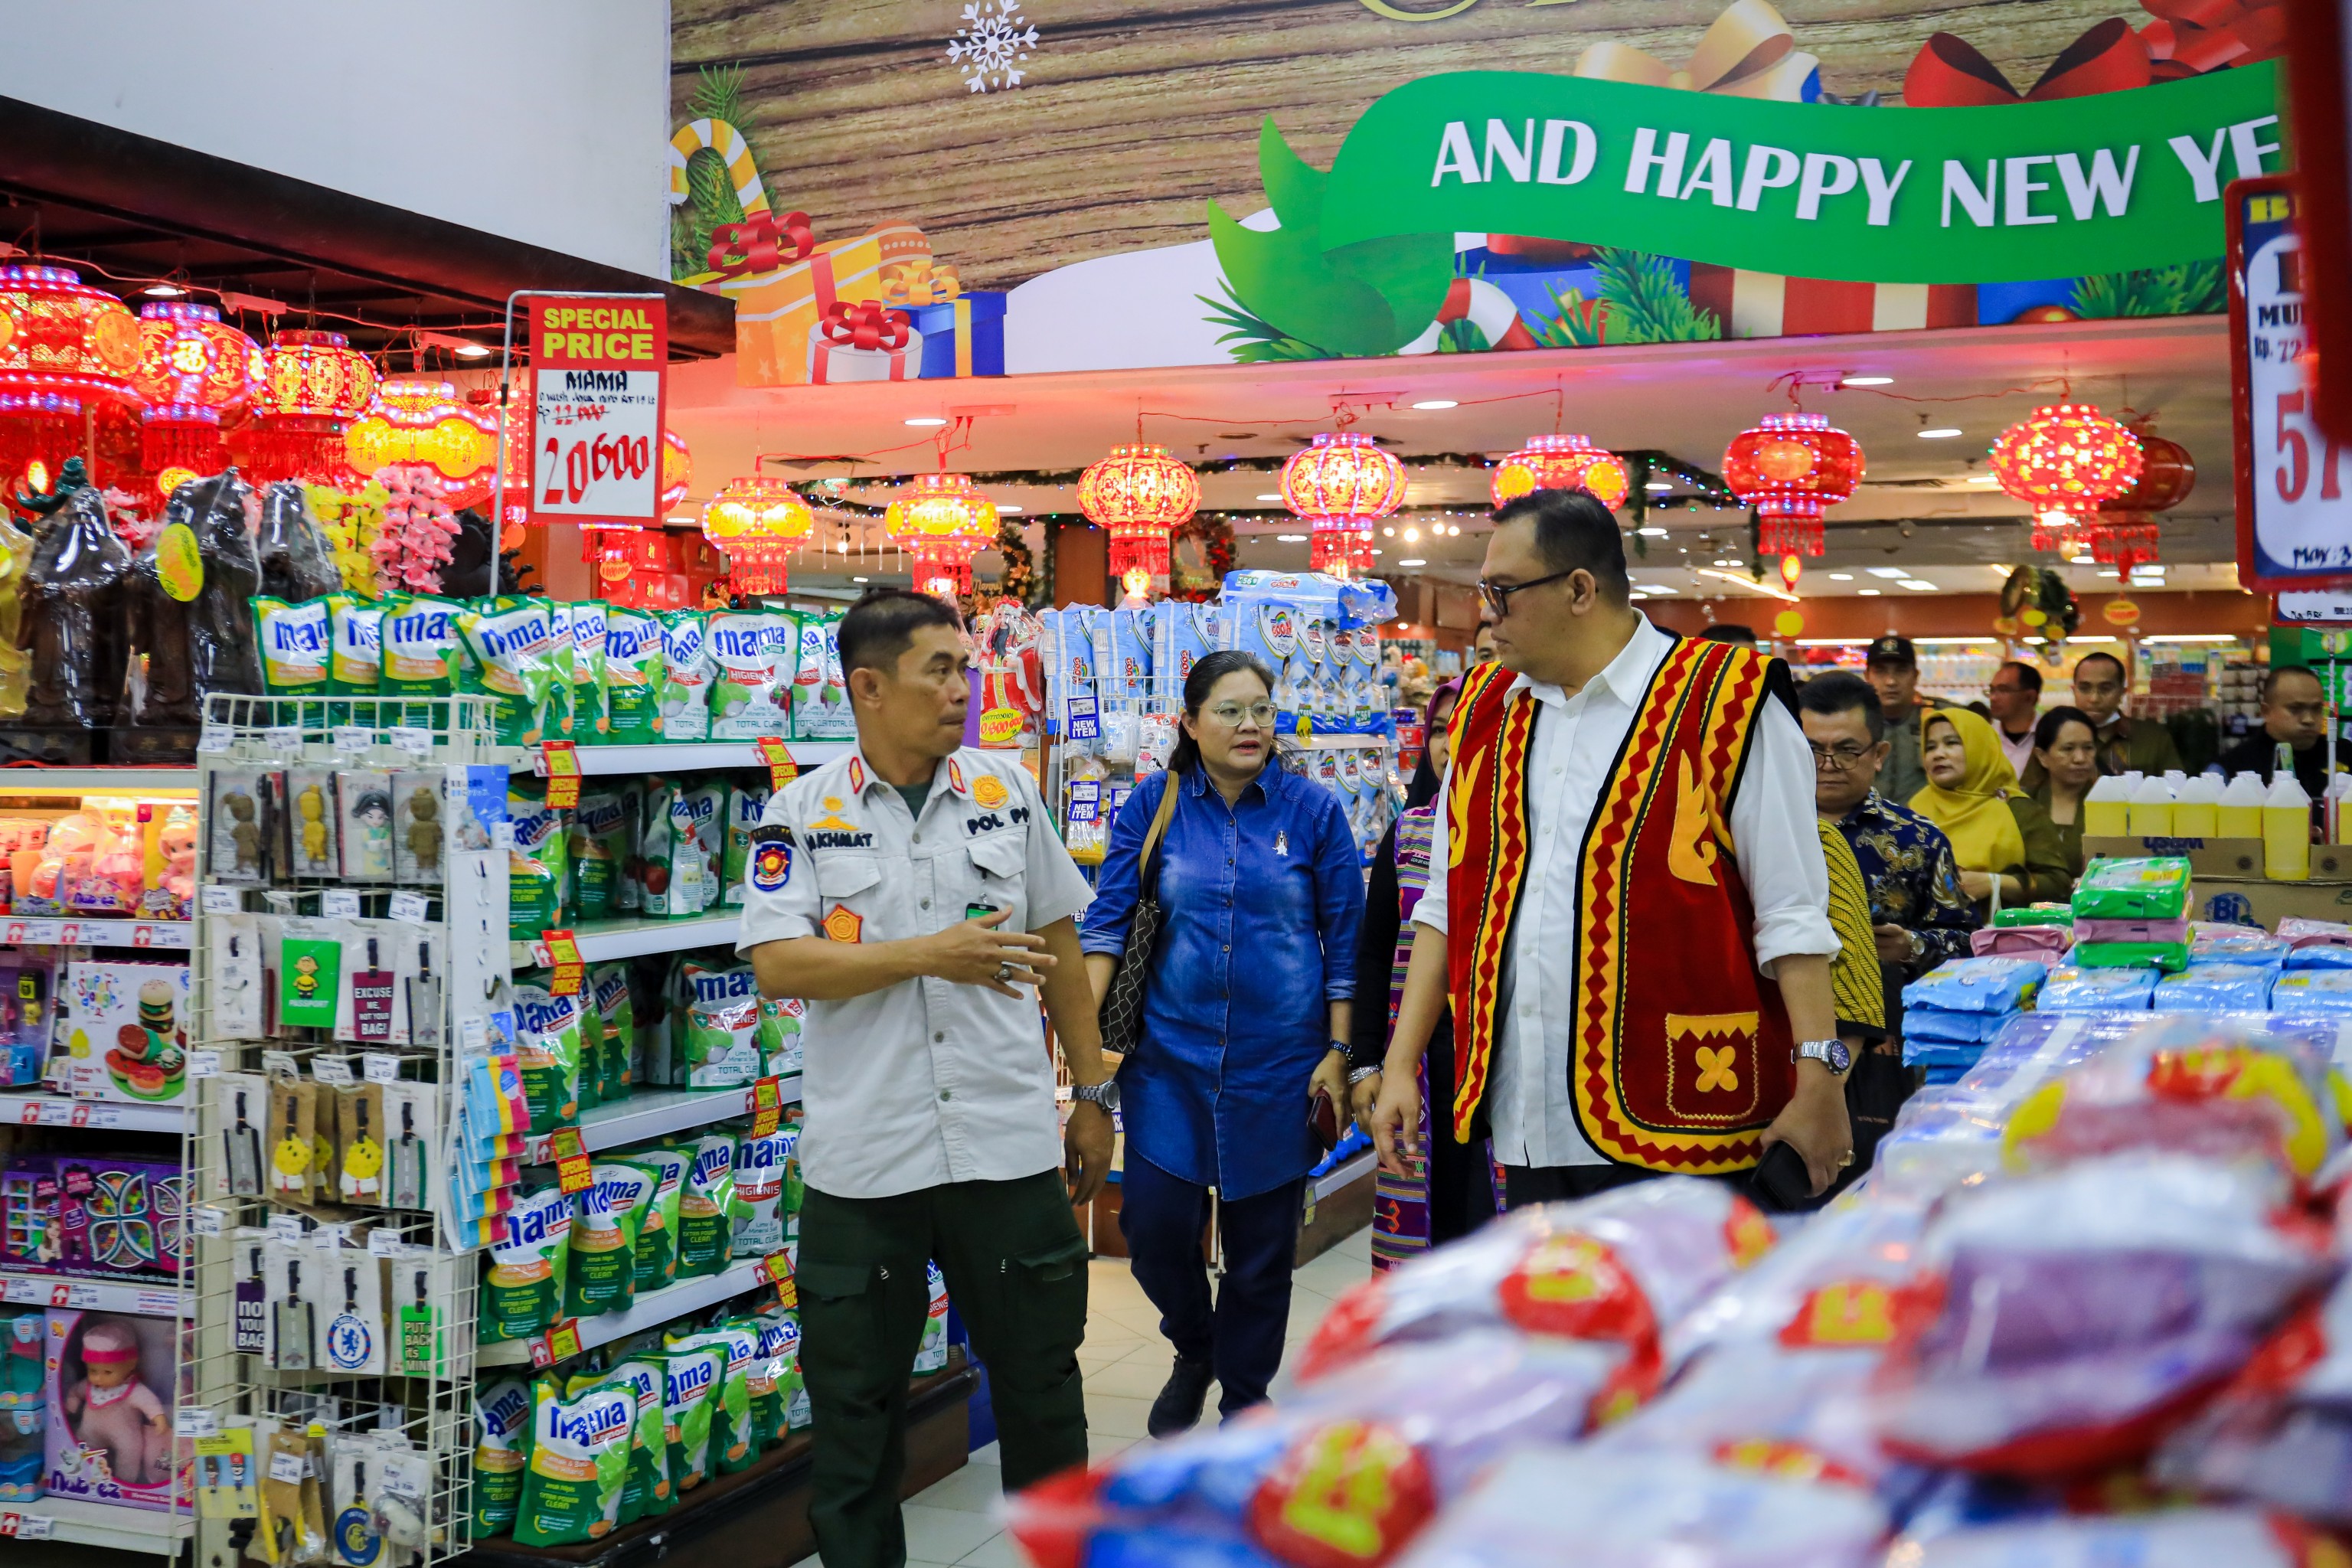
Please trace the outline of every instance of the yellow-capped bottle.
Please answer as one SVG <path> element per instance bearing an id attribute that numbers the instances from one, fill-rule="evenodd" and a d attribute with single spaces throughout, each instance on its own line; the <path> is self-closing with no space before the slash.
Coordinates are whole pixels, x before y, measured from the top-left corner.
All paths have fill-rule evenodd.
<path id="1" fill-rule="evenodd" d="M 2263 816 L 2267 792 L 2259 774 L 2250 770 L 2234 774 L 2221 794 L 2218 813 L 2219 836 L 2225 838 L 2257 838 L 2263 836 Z"/>
<path id="2" fill-rule="evenodd" d="M 2143 837 L 2168 837 L 2173 836 L 2174 795 L 2171 785 L 2160 775 L 2150 775 L 2142 779 L 2131 795 L 2128 807 L 2129 832 L 2133 836 Z"/>
<path id="3" fill-rule="evenodd" d="M 2129 830 L 2129 801 L 2131 786 L 2123 776 L 2104 774 L 2093 784 L 2083 803 L 2083 825 L 2085 837 L 2114 837 L 2126 836 Z"/>
<path id="4" fill-rule="evenodd" d="M 2269 879 L 2307 880 L 2310 874 L 2311 799 L 2295 776 L 2288 746 L 2281 743 L 2273 780 L 2263 806 L 2264 872 Z"/>
<path id="5" fill-rule="evenodd" d="M 2218 777 L 2210 773 L 2185 780 L 2177 787 L 2173 816 L 2174 836 L 2185 838 L 2206 838 L 2218 837 L 2221 784 Z"/>

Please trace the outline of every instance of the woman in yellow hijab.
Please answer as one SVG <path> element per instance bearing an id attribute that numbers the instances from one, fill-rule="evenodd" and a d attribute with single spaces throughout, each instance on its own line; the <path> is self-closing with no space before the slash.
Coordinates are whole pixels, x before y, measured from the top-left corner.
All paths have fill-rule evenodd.
<path id="1" fill-rule="evenodd" d="M 1996 898 L 2002 908 L 2068 897 L 2073 881 L 2056 828 L 2044 807 L 2022 793 L 1990 721 L 1968 710 L 1948 709 L 1928 712 L 1922 731 L 1922 761 L 1929 781 L 1907 804 L 1943 831 L 1951 843 L 1964 891 L 1985 911 Z"/>

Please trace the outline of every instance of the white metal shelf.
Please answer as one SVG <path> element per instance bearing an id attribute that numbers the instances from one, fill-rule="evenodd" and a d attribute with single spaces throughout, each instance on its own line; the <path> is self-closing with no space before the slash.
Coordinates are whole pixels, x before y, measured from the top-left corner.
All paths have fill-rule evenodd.
<path id="1" fill-rule="evenodd" d="M 9 1304 L 100 1310 L 152 1317 L 176 1317 L 181 1310 L 177 1284 L 169 1279 L 88 1279 L 8 1270 L 0 1272 L 0 1300 Z"/>
<path id="2" fill-rule="evenodd" d="M 101 766 L 0 766 L 0 796 L 26 794 L 77 794 L 110 791 L 143 793 L 163 790 L 194 792 L 197 785 L 196 770 L 193 765 L 172 767 Z"/>
<path id="3" fill-rule="evenodd" d="M 23 1540 L 43 1539 L 154 1555 L 190 1538 L 194 1531 L 194 1518 L 186 1512 L 152 1510 L 58 1497 L 46 1497 L 36 1500 L 0 1505 L 0 1535 Z"/>
<path id="4" fill-rule="evenodd" d="M 1395 743 L 1394 737 L 1372 734 L 1334 733 L 1307 736 L 1277 736 L 1278 744 L 1303 750 L 1382 750 Z"/>
<path id="5" fill-rule="evenodd" d="M 593 777 L 761 767 L 765 764 L 750 740 L 636 744 L 581 744 L 576 751 L 582 774 Z M 805 769 L 846 752 L 853 742 L 845 740 L 786 740 L 785 743 L 793 760 Z M 518 753 L 520 766 L 530 767 L 533 753 L 527 749 Z"/>
<path id="6" fill-rule="evenodd" d="M 186 951 L 192 944 L 193 921 L 112 918 L 0 916 L 0 945 L 45 944 L 80 944 Z"/>
<path id="7" fill-rule="evenodd" d="M 0 1092 L 0 1124 L 180 1133 L 186 1119 L 185 1102 L 149 1103 L 77 1099 L 47 1092 Z"/>
<path id="8" fill-rule="evenodd" d="M 724 1274 L 682 1281 L 636 1298 L 629 1310 L 575 1320 L 581 1351 L 614 1342 L 722 1301 L 767 1283 L 765 1261 L 759 1258 L 736 1259 Z M 544 1337 L 533 1340 L 499 1341 L 480 1344 L 475 1358 L 478 1368 L 532 1364 L 534 1345 L 544 1346 Z"/>
<path id="9" fill-rule="evenodd" d="M 583 1148 L 590 1152 L 624 1147 L 667 1134 L 751 1114 L 755 1090 L 749 1089 L 663 1089 L 639 1093 L 582 1113 L 580 1130 Z M 523 1160 L 528 1165 L 551 1163 L 550 1134 L 531 1137 Z M 796 1103 L 800 1098 L 801 1075 L 792 1073 L 780 1079 L 782 1103 Z"/>
<path id="10" fill-rule="evenodd" d="M 740 920 L 740 910 L 730 910 L 725 912 L 675 919 L 656 918 L 600 923 L 576 929 L 574 934 L 583 961 L 593 963 L 723 944 L 731 947 L 737 939 Z M 543 942 L 515 942 L 510 963 L 519 967 L 545 967 L 550 963 Z"/>

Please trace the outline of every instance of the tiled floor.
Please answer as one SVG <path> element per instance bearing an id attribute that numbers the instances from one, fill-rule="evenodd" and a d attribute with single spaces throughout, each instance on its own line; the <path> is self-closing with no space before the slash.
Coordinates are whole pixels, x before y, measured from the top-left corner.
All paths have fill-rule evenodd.
<path id="1" fill-rule="evenodd" d="M 1090 1265 L 1089 1324 L 1079 1359 L 1085 1377 L 1092 1457 L 1099 1461 L 1143 1437 L 1149 1406 L 1169 1373 L 1172 1353 L 1158 1331 L 1156 1316 L 1122 1260 L 1097 1260 Z M 905 1509 L 909 1563 L 974 1568 L 1017 1568 L 1023 1560 L 1000 1528 L 1001 1481 L 996 1449 L 992 1445 L 971 1455 L 971 1464 L 919 1495 Z M 1293 1352 L 1310 1334 L 1339 1294 L 1370 1276 L 1369 1231 L 1360 1231 L 1296 1274 L 1288 1344 Z M 1217 1394 L 1213 1386 L 1206 1418 L 1214 1420 Z"/>

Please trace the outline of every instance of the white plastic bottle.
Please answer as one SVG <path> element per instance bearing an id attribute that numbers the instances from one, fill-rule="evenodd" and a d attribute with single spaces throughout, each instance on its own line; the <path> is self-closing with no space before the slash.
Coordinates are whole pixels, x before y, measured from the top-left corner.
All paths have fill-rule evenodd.
<path id="1" fill-rule="evenodd" d="M 2185 780 L 2176 787 L 2173 815 L 2173 835 L 2185 838 L 2208 838 L 2219 836 L 2219 810 L 2222 791 L 2221 781 L 2210 774 Z"/>
<path id="2" fill-rule="evenodd" d="M 2307 881 L 2310 872 L 2311 800 L 2290 767 L 2278 768 L 2263 809 L 2265 877 L 2271 879 Z"/>
<path id="3" fill-rule="evenodd" d="M 2263 837 L 2263 811 L 2267 793 L 2258 773 L 2249 771 L 2235 773 L 2221 793 L 2218 815 L 2218 836 L 2226 838 L 2251 838 Z"/>
<path id="4" fill-rule="evenodd" d="M 2330 776 L 2328 790 L 2334 814 L 2332 841 L 2338 844 L 2352 843 L 2352 774 L 2338 773 Z"/>
<path id="5" fill-rule="evenodd" d="M 2129 834 L 2142 837 L 2165 837 L 2173 836 L 2174 795 L 2171 787 L 2161 775 L 2144 778 L 2131 795 L 2128 811 Z"/>
<path id="6" fill-rule="evenodd" d="M 2128 831 L 2129 801 L 2130 790 L 2124 778 L 2116 775 L 2103 775 L 2095 782 L 2085 796 L 2083 806 L 2083 825 L 2085 837 L 2124 837 Z"/>

